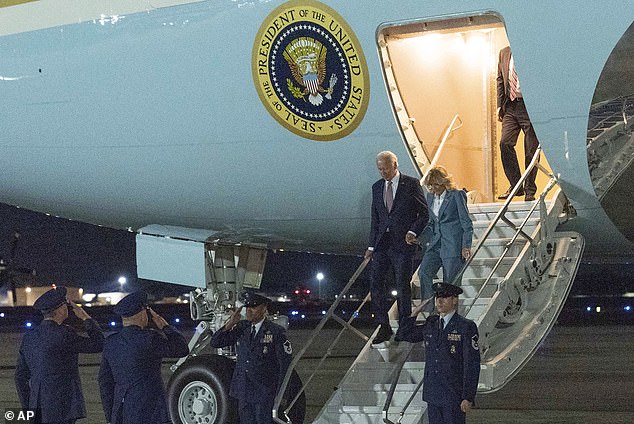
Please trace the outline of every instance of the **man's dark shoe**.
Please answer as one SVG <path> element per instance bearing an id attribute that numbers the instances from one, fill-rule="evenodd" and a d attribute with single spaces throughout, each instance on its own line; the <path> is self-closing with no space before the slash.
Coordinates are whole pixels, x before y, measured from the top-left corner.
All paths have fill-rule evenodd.
<path id="1" fill-rule="evenodd" d="M 390 340 L 393 334 L 393 332 L 389 325 L 385 324 L 381 324 L 379 331 L 376 337 L 372 340 L 372 344 L 379 344 L 384 342 Z"/>
<path id="2" fill-rule="evenodd" d="M 500 200 L 504 200 L 506 199 L 510 196 L 512 189 L 513 188 L 509 188 L 505 193 L 498 196 L 499 201 Z M 522 196 L 524 195 L 524 191 L 525 190 L 521 189 L 515 194 L 516 198 L 518 196 Z"/>
<path id="3" fill-rule="evenodd" d="M 525 199 L 525 201 L 534 201 L 535 199 L 535 195 L 533 194 L 526 194 Z"/>

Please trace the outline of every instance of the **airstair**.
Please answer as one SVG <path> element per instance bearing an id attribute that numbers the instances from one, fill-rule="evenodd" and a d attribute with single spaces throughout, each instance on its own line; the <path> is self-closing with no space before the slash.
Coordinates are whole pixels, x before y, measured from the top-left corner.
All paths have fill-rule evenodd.
<path id="1" fill-rule="evenodd" d="M 512 201 L 513 195 L 504 203 L 478 204 L 468 205 L 474 228 L 473 255 L 463 268 L 461 283 L 464 293 L 460 298 L 459 312 L 476 322 L 479 328 L 481 356 L 481 370 L 478 391 L 484 393 L 498 390 L 514 377 L 532 356 L 540 343 L 553 326 L 570 290 L 584 246 L 584 240 L 578 233 L 557 231 L 558 225 L 568 219 L 573 212 L 564 195 L 557 187 L 555 177 L 550 173 L 551 180 L 537 200 L 532 202 Z M 353 318 L 345 321 L 335 314 L 336 301 L 315 330 L 313 336 L 295 357 L 287 375 L 287 381 L 293 368 L 318 335 L 327 320 L 332 319 L 342 325 L 341 331 L 327 350 L 326 354 L 309 378 L 304 378 L 304 389 L 309 395 L 311 380 L 344 332 L 349 331 L 368 341 L 315 420 L 315 424 L 344 423 L 424 423 L 426 406 L 421 397 L 425 361 L 424 352 L 420 344 L 388 342 L 381 347 L 372 347 L 370 339 L 351 326 Z M 288 423 L 278 398 L 275 409 L 277 423 Z M 365 259 L 344 290 L 345 294 L 367 263 Z M 537 161 L 539 150 L 530 164 L 549 174 Z M 418 282 L 416 272 L 411 283 L 416 287 Z M 390 322 L 395 331 L 398 323 L 395 319 Z M 516 188 L 523 184 L 527 171 Z M 419 299 L 413 301 L 414 306 L 420 303 Z M 390 313 L 396 314 L 395 305 Z"/>
<path id="2" fill-rule="evenodd" d="M 595 104 L 591 106 L 587 141 L 588 163 L 593 186 L 600 201 L 620 176 L 634 161 L 634 95 L 624 96 Z"/>

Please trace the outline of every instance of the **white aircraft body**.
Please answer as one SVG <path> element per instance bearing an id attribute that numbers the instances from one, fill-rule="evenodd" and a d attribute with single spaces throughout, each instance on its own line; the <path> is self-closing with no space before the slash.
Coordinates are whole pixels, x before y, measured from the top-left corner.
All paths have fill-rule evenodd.
<path id="1" fill-rule="evenodd" d="M 634 1 L 383 0 L 376 2 L 341 0 L 293 0 L 289 1 L 195 0 L 0 0 L 0 171 L 0 201 L 49 214 L 137 232 L 137 260 L 140 277 L 205 287 L 192 302 L 192 316 L 203 321 L 190 345 L 192 357 L 178 364 L 170 391 L 172 415 L 185 422 L 231 422 L 223 390 L 208 390 L 210 382 L 191 377 L 210 364 L 227 365 L 222 356 L 196 357 L 206 345 L 207 322 L 217 329 L 234 306 L 237 288 L 259 285 L 258 275 L 227 276 L 235 258 L 258 263 L 252 270 L 261 277 L 263 258 L 199 245 L 244 246 L 361 254 L 366 248 L 370 222 L 371 185 L 379 178 L 374 159 L 379 151 L 391 150 L 398 156 L 401 173 L 421 177 L 433 162 L 444 165 L 470 193 L 472 215 L 490 219 L 502 205 L 496 197 L 509 188 L 500 161 L 496 97 L 498 51 L 510 44 L 524 100 L 542 150 L 541 166 L 554 177 L 562 192 L 544 192 L 537 203 L 513 201 L 512 208 L 536 205 L 543 213 L 536 227 L 484 243 L 488 235 L 477 234 L 479 247 L 490 255 L 496 246 L 512 247 L 520 236 L 528 245 L 514 250 L 512 261 L 501 254 L 472 261 L 475 267 L 488 267 L 500 257 L 490 274 L 464 273 L 463 286 L 471 303 L 462 305 L 480 328 L 482 363 L 479 391 L 496 391 L 517 373 L 552 327 L 567 295 L 585 242 L 589 255 L 624 260 L 634 255 L 632 209 L 634 166 L 633 107 Z M 340 403 L 334 396 L 316 422 L 348 422 L 380 414 Z M 375 362 L 362 371 L 370 386 L 378 383 Z M 367 348 L 354 363 L 360 367 L 373 356 Z M 540 174 L 537 195 L 552 182 Z M 196 272 L 189 271 L 206 257 L 211 260 Z M 521 166 L 524 158 L 521 136 L 517 146 Z M 342 421 L 331 421 L 334 410 Z"/>
<path id="2" fill-rule="evenodd" d="M 403 87 L 413 91 L 400 96 L 418 97 L 422 106 L 407 105 L 421 139 L 433 146 L 455 113 L 464 114 L 475 104 L 490 103 L 480 117 L 474 117 L 458 132 L 456 145 L 468 137 L 475 121 L 485 128 L 495 115 L 495 96 L 482 87 L 459 86 L 461 67 L 429 69 L 425 61 L 442 45 L 442 35 L 422 41 L 423 23 L 462 17 L 499 17 L 499 24 L 485 24 L 470 33 L 468 28 L 454 29 L 466 47 L 463 60 L 481 68 L 463 68 L 465 74 L 476 72 L 476 79 L 495 77 L 497 51 L 510 41 L 517 65 L 525 101 L 546 158 L 578 214 L 574 226 L 588 236 L 593 252 L 631 254 L 632 246 L 601 206 L 589 175 L 586 146 L 589 111 L 597 83 L 608 57 L 632 22 L 634 5 L 629 2 L 389 1 L 366 3 L 355 1 L 327 1 L 358 40 L 359 57 L 365 57 L 362 110 L 351 109 L 357 120 L 347 134 L 330 141 L 317 141 L 289 130 L 272 117 L 259 96 L 253 73 L 257 72 L 256 38 L 267 18 L 280 1 L 197 1 L 167 0 L 133 1 L 11 0 L 0 3 L 0 80 L 2 115 L 0 201 L 26 208 L 106 226 L 137 229 L 152 224 L 214 230 L 228 239 L 255 240 L 292 248 L 359 253 L 365 248 L 369 223 L 370 186 L 378 177 L 373 159 L 380 150 L 393 150 L 400 159 L 399 168 L 408 175 L 422 175 L 407 144 L 385 73 L 387 58 L 382 56 L 378 39 L 395 28 L 417 25 L 415 37 L 392 40 L 395 54 L 403 54 L 422 71 L 403 78 Z M 489 201 L 509 187 L 503 177 L 492 131 L 475 131 L 483 140 L 443 161 L 463 187 L 481 191 Z M 463 93 L 432 90 L 435 85 L 444 88 L 449 77 Z M 334 89 L 345 86 L 342 73 Z M 629 199 L 619 213 L 629 210 Z M 631 86 L 626 80 L 611 83 Z"/>

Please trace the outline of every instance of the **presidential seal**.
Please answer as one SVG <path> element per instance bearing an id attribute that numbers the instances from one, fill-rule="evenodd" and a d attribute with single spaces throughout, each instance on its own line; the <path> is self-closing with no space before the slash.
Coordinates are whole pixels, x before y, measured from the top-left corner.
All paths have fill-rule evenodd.
<path id="1" fill-rule="evenodd" d="M 269 113 L 280 123 L 295 134 L 314 140 L 326 141 L 339 139 L 351 133 L 362 122 L 369 100 L 369 78 L 366 61 L 357 38 L 341 16 L 324 4 L 311 0 L 292 0 L 276 8 L 265 20 L 259 30 L 254 43 L 252 61 L 254 83 L 259 96 Z"/>

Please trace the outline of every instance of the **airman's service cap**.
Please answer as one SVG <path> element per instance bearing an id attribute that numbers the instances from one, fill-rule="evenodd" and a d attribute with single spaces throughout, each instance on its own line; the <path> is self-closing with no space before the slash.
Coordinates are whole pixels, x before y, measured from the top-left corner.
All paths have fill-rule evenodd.
<path id="1" fill-rule="evenodd" d="M 440 283 L 434 283 L 432 287 L 435 292 L 436 297 L 456 297 L 463 293 L 463 289 L 458 286 L 451 284 L 439 282 Z"/>
<path id="2" fill-rule="evenodd" d="M 147 293 L 142 291 L 138 291 L 129 294 L 117 303 L 114 308 L 114 312 L 119 315 L 123 317 L 128 317 L 132 316 L 136 314 L 147 307 Z"/>
<path id="3" fill-rule="evenodd" d="M 271 301 L 268 298 L 258 293 L 250 291 L 245 291 L 242 295 L 244 301 L 244 305 L 248 307 L 255 307 L 263 304 L 267 304 Z"/>
<path id="4" fill-rule="evenodd" d="M 61 287 L 56 287 L 46 292 L 42 295 L 34 302 L 33 307 L 36 309 L 45 313 L 53 310 L 66 303 L 66 297 L 67 291 L 66 287 L 60 286 Z"/>

